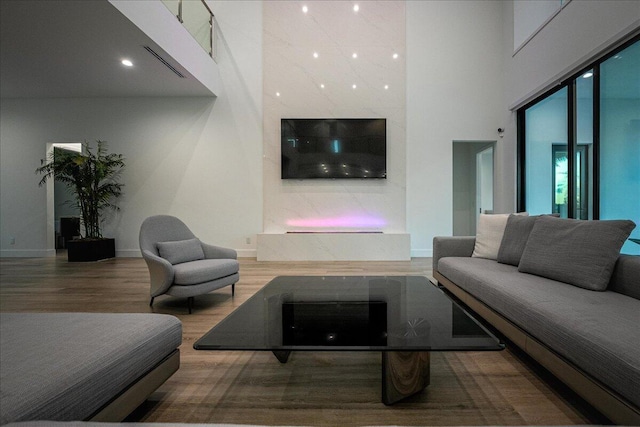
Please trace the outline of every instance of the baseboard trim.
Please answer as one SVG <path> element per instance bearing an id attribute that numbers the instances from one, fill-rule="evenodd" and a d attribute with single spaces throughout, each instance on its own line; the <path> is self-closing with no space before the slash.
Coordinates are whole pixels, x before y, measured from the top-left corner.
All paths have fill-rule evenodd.
<path id="1" fill-rule="evenodd" d="M 433 257 L 433 249 L 412 249 L 411 252 L 411 257 L 414 258 L 429 258 Z"/>
<path id="2" fill-rule="evenodd" d="M 140 249 L 121 249 L 116 251 L 116 257 L 127 258 L 140 258 L 141 254 Z M 256 249 L 236 249 L 239 258 L 256 258 L 257 253 Z"/>
<path id="3" fill-rule="evenodd" d="M 138 258 L 142 257 L 140 249 L 119 249 L 121 250 L 116 249 L 116 257 L 129 258 Z"/>
<path id="4" fill-rule="evenodd" d="M 236 249 L 239 258 L 256 258 L 257 256 L 257 249 Z"/>
<path id="5" fill-rule="evenodd" d="M 0 257 L 5 258 L 33 258 L 56 257 L 56 249 L 41 249 L 11 250 L 2 249 L 0 252 Z"/>

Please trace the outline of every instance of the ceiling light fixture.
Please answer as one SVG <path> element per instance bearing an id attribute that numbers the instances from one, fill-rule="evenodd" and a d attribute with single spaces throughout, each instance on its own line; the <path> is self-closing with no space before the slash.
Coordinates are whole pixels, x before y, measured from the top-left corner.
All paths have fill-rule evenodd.
<path id="1" fill-rule="evenodd" d="M 280 92 L 276 92 L 276 96 L 279 97 L 280 97 Z"/>
<path id="2" fill-rule="evenodd" d="M 133 65 L 133 64 L 130 60 L 126 59 L 125 59 L 121 61 L 122 64 L 128 67 L 132 67 Z"/>
<path id="3" fill-rule="evenodd" d="M 308 11 L 308 7 L 305 5 L 303 5 L 302 10 L 304 14 L 305 12 L 305 15 Z"/>
<path id="4" fill-rule="evenodd" d="M 359 10 L 359 5 L 357 4 L 356 3 L 353 7 L 354 12 L 358 12 Z"/>
<path id="5" fill-rule="evenodd" d="M 320 88 L 323 89 L 325 88 L 325 85 L 324 84 L 320 84 Z"/>
<path id="6" fill-rule="evenodd" d="M 356 89 L 357 87 L 356 83 L 355 85 L 354 83 L 352 86 L 352 89 Z"/>
<path id="7" fill-rule="evenodd" d="M 399 55 L 396 53 L 394 53 L 392 57 L 394 58 L 392 59 L 397 59 Z"/>
<path id="8" fill-rule="evenodd" d="M 593 76 L 593 72 L 591 71 L 589 71 L 582 75 L 582 77 L 586 79 L 587 78 L 589 78 Z"/>
<path id="9" fill-rule="evenodd" d="M 316 52 L 314 52 L 313 55 L 314 58 L 318 58 L 319 56 L 320 55 Z"/>
<path id="10" fill-rule="evenodd" d="M 355 59 L 359 56 L 357 54 L 355 51 L 352 55 L 352 58 Z"/>
<path id="11" fill-rule="evenodd" d="M 386 90 L 390 89 L 389 88 L 389 85 L 385 85 L 384 88 Z"/>

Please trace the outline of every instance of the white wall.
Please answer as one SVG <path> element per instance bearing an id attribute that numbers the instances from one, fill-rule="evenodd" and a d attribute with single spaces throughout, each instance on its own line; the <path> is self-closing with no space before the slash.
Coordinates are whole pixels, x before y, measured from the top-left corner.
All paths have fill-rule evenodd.
<path id="1" fill-rule="evenodd" d="M 162 211 L 180 215 L 204 237 L 254 254 L 255 245 L 244 242 L 263 230 L 263 194 L 272 187 L 263 188 L 263 60 L 262 2 L 247 1 L 208 1 L 220 25 L 219 56 L 222 89 L 218 99 L 92 99 L 2 100 L 0 115 L 0 244 L 2 256 L 15 255 L 43 256 L 52 253 L 46 242 L 45 194 L 33 172 L 44 152 L 46 142 L 108 139 L 113 150 L 122 152 L 128 159 L 122 210 L 108 230 L 119 224 L 117 235 L 119 254 L 137 253 L 137 227 L 145 215 Z M 432 236 L 452 234 L 452 140 L 496 140 L 496 161 L 495 212 L 509 212 L 515 209 L 516 131 L 515 114 L 508 109 L 545 89 L 553 80 L 639 26 L 640 6 L 639 1 L 572 1 L 513 57 L 513 3 L 498 1 L 406 1 L 406 79 L 399 82 L 406 85 L 406 159 L 392 159 L 405 174 L 406 193 L 405 212 L 391 215 L 400 224 L 404 214 L 407 231 L 411 233 L 413 256 L 431 256 Z M 502 139 L 496 133 L 498 127 L 506 128 Z M 10 236 L 16 238 L 15 246 L 9 244 Z"/>
<path id="2" fill-rule="evenodd" d="M 501 121 L 503 108 L 502 89 L 502 1 L 419 1 L 407 2 L 407 227 L 412 237 L 412 256 L 431 256 L 433 236 L 452 234 L 453 215 L 452 160 L 453 140 L 490 141 L 498 139 L 497 129 L 506 125 Z M 496 143 L 496 177 L 500 182 L 502 165 L 503 141 Z M 500 202 L 505 196 L 501 186 L 496 191 L 496 212 L 499 207 L 511 204 L 512 194 L 507 195 L 509 202 Z"/>
<path id="3" fill-rule="evenodd" d="M 511 52 L 506 53 L 505 69 L 507 80 L 506 93 L 511 105 L 517 106 L 553 86 L 561 78 L 566 78 L 570 73 L 579 71 L 580 67 L 593 60 L 598 54 L 621 38 L 640 27 L 640 2 L 636 0 L 595 0 L 589 1 L 575 0 L 570 2 L 531 40 L 513 57 Z M 505 2 L 505 19 L 513 20 L 513 3 Z M 506 46 L 513 46 L 506 37 L 513 37 L 513 30 L 511 34 L 505 33 Z"/>
<path id="4" fill-rule="evenodd" d="M 188 32 L 183 30 L 183 24 L 180 23 L 163 2 L 157 1 L 122 0 L 107 0 L 137 26 L 195 78 L 210 90 L 212 94 L 217 95 L 223 90 L 221 75 L 222 71 L 216 63 L 212 61 L 207 51 L 198 44 L 193 43 L 193 36 Z M 194 12 L 198 13 L 192 6 L 185 6 L 183 12 L 187 13 L 185 26 L 193 30 L 194 21 L 190 19 Z M 200 7 L 200 13 L 207 14 L 206 8 Z"/>
<path id="5" fill-rule="evenodd" d="M 561 9 L 562 4 L 562 0 L 514 0 L 514 34 L 513 47 L 514 51 L 518 49 Z"/>
<path id="6" fill-rule="evenodd" d="M 332 227 L 332 231 L 348 229 L 366 230 L 372 228 L 368 223 L 373 219 L 381 224 L 373 229 L 394 233 L 406 231 L 405 168 L 405 2 L 373 1 L 363 2 L 356 14 L 351 2 L 310 1 L 305 3 L 309 10 L 303 14 L 300 2 L 266 1 L 264 5 L 264 128 L 265 160 L 264 167 L 265 233 L 279 233 L 302 229 L 298 224 L 317 224 L 321 222 L 344 222 L 346 226 Z M 280 118 L 387 118 L 387 180 L 281 180 Z M 327 231 L 324 227 L 315 226 L 312 231 Z M 352 58 L 353 51 L 357 53 L 357 59 Z"/>
<path id="7" fill-rule="evenodd" d="M 37 186 L 38 177 L 33 172 L 45 154 L 46 142 L 68 142 L 101 139 L 108 141 L 110 151 L 122 153 L 126 159 L 126 169 L 123 176 L 124 194 L 119 203 L 122 210 L 105 225 L 104 234 L 115 238 L 118 256 L 138 256 L 138 230 L 143 219 L 149 215 L 164 213 L 179 216 L 205 241 L 239 249 L 241 256 L 255 256 L 255 235 L 262 231 L 262 18 L 260 2 L 221 2 L 215 11 L 223 37 L 220 41 L 218 61 L 223 86 L 216 98 L 1 99 L 0 159 L 0 223 L 2 256 L 41 256 L 53 254 L 52 247 L 47 247 L 46 190 Z M 15 237 L 15 245 L 10 245 L 10 237 Z"/>

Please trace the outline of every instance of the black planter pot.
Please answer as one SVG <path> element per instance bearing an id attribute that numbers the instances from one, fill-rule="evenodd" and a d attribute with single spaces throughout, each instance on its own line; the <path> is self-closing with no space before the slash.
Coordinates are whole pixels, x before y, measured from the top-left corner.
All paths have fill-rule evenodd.
<path id="1" fill-rule="evenodd" d="M 74 240 L 67 242 L 68 254 L 68 262 L 88 262 L 101 260 L 115 257 L 115 239 L 111 238 L 105 238 L 101 239 L 86 239 Z"/>

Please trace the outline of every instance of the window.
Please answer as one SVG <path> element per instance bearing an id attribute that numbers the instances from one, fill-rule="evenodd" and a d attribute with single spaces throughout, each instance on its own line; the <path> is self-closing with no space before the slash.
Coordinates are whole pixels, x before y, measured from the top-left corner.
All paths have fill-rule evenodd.
<path id="1" fill-rule="evenodd" d="M 636 228 L 632 233 L 631 238 L 640 239 L 640 41 L 603 62 L 600 67 L 600 219 L 628 218 L 636 222 Z M 622 252 L 640 254 L 640 240 L 625 242 Z"/>
<path id="2" fill-rule="evenodd" d="M 531 215 L 554 213 L 560 213 L 563 218 L 568 217 L 567 200 L 568 195 L 567 168 L 567 89 L 563 88 L 526 110 L 526 182 L 526 209 Z"/>
<path id="3" fill-rule="evenodd" d="M 535 214 L 556 213 L 565 218 L 594 219 L 631 219 L 638 225 L 622 249 L 623 253 L 640 254 L 640 36 L 566 81 L 558 88 L 518 110 L 518 209 Z"/>

